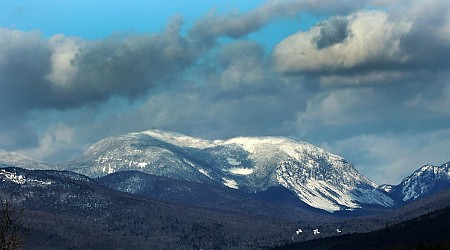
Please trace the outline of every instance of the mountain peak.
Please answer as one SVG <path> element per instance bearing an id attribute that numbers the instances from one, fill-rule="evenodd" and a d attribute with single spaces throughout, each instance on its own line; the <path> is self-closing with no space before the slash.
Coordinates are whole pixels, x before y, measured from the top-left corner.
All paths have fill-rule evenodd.
<path id="1" fill-rule="evenodd" d="M 192 181 L 211 184 L 240 190 L 244 192 L 254 192 L 263 191 L 271 187 L 282 186 L 294 192 L 300 200 L 313 207 L 331 211 L 358 209 L 366 204 L 371 204 L 383 206 L 391 206 L 394 202 L 383 193 L 376 189 L 375 185 L 356 170 L 353 165 L 341 157 L 330 153 L 311 144 L 283 137 L 242 137 L 220 140 L 209 140 L 188 136 L 178 133 L 155 130 L 148 130 L 141 132 L 106 138 L 96 143 L 87 150 L 82 158 L 67 163 L 71 170 L 94 177 L 101 176 L 120 171 L 136 170 L 151 174 L 175 179 Z"/>
<path id="2" fill-rule="evenodd" d="M 424 196 L 437 192 L 446 188 L 450 187 L 450 163 L 446 163 L 440 166 L 425 165 L 416 170 L 413 174 L 403 179 L 399 185 L 393 187 L 394 191 L 393 194 L 400 197 L 404 202 L 412 201 L 416 200 Z"/>

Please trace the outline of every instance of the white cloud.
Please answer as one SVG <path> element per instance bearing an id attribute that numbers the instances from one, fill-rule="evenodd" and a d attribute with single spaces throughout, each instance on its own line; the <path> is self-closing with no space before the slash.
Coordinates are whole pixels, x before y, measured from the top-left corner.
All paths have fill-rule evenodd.
<path id="1" fill-rule="evenodd" d="M 51 71 L 46 77 L 56 85 L 64 85 L 71 82 L 73 78 L 77 72 L 78 68 L 74 65 L 73 61 L 75 57 L 79 52 L 83 42 L 79 39 L 73 38 L 68 38 L 61 34 L 53 36 L 49 40 L 49 44 L 52 49 L 51 62 Z"/>
<path id="2" fill-rule="evenodd" d="M 332 72 L 360 67 L 370 64 L 391 62 L 402 63 L 406 61 L 408 57 L 400 48 L 399 44 L 401 39 L 404 34 L 408 33 L 411 27 L 411 23 L 404 21 L 391 21 L 387 13 L 380 11 L 362 11 L 345 17 L 348 22 L 346 38 L 325 48 L 318 48 L 316 42 L 321 36 L 328 35 L 321 32 L 321 27 L 333 25 L 330 21 L 314 27 L 310 30 L 306 32 L 300 32 L 287 38 L 277 45 L 274 51 L 274 59 L 278 70 L 284 72 L 320 72 L 327 71 Z"/>

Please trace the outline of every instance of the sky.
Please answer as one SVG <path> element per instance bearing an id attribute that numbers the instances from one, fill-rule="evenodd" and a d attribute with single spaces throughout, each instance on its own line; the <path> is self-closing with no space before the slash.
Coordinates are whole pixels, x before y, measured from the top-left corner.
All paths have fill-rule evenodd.
<path id="1" fill-rule="evenodd" d="M 342 156 L 354 164 L 358 170 L 376 183 L 398 184 L 402 179 L 424 164 L 440 165 L 450 160 L 450 3 L 446 0 L 274 0 L 270 1 L 156 0 L 111 1 L 101 0 L 40 0 L 0 0 L 0 149 L 18 152 L 41 161 L 56 162 L 78 157 L 93 143 L 106 137 L 156 128 L 209 139 L 223 139 L 239 136 L 284 136 L 308 142 Z"/>

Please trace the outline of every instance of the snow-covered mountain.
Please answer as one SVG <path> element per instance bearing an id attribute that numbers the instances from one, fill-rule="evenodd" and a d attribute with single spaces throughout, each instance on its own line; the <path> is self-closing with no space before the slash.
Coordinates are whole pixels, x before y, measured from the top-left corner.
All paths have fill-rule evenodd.
<path id="1" fill-rule="evenodd" d="M 55 167 L 49 164 L 32 159 L 26 156 L 19 153 L 0 150 L 0 167 L 14 166 L 17 167 L 28 169 L 55 169 Z"/>
<path id="2" fill-rule="evenodd" d="M 258 192 L 274 186 L 282 186 L 294 192 L 301 201 L 313 207 L 328 211 L 351 210 L 360 208 L 367 204 L 388 207 L 393 205 L 394 201 L 382 191 L 378 190 L 376 185 L 358 172 L 353 165 L 341 157 L 307 143 L 293 140 L 282 137 L 242 137 L 225 140 L 206 140 L 158 130 L 150 130 L 145 132 L 127 134 L 120 136 L 103 139 L 90 147 L 81 158 L 63 164 L 66 169 L 93 177 L 105 176 L 110 173 L 128 170 L 136 170 L 147 173 L 170 178 L 225 186 L 247 192 Z"/>
<path id="3" fill-rule="evenodd" d="M 405 202 L 414 201 L 425 196 L 427 196 L 447 188 L 450 188 L 450 162 L 439 166 L 425 165 L 417 170 L 412 174 L 402 180 L 400 184 L 396 186 L 390 185 L 381 185 L 379 188 L 385 191 L 395 198 L 401 200 Z"/>

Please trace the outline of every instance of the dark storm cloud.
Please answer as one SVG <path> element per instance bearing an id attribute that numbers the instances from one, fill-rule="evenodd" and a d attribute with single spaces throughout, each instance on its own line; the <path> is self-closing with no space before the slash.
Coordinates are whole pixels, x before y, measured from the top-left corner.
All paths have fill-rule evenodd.
<path id="1" fill-rule="evenodd" d="M 65 92 L 70 96 L 76 94 L 77 100 L 80 104 L 92 101 L 92 102 L 105 100 L 112 95 L 124 96 L 131 99 L 144 95 L 147 90 L 164 83 L 172 82 L 182 70 L 192 63 L 193 57 L 188 48 L 186 41 L 177 34 L 168 32 L 160 35 L 133 36 L 122 38 L 111 38 L 91 45 L 81 49 L 72 62 L 77 69 L 77 73 L 71 84 L 75 85 L 77 89 L 73 89 L 69 86 L 62 86 L 60 91 Z M 66 96 L 63 96 L 63 101 Z"/>
<path id="2" fill-rule="evenodd" d="M 10 115 L 21 115 L 23 111 L 40 104 L 43 100 L 42 96 L 46 96 L 49 91 L 49 84 L 42 79 L 49 71 L 51 51 L 47 43 L 41 39 L 40 34 L 36 32 L 31 32 L 27 33 L 19 31 L 12 31 L 4 29 L 0 29 L 0 115 L 7 117 Z"/>
<path id="3" fill-rule="evenodd" d="M 180 20 L 174 20 L 163 33 L 159 34 L 146 35 L 114 36 L 101 41 L 88 42 L 59 35 L 47 40 L 42 38 L 38 32 L 25 32 L 4 29 L 0 30 L 0 96 L 0 114 L 8 114 L 24 112 L 32 109 L 49 108 L 57 109 L 74 108 L 87 104 L 105 101 L 112 95 L 122 96 L 131 99 L 144 95 L 148 89 L 173 80 L 187 65 L 191 64 L 194 56 L 190 52 L 186 41 L 178 33 L 180 25 Z"/>

